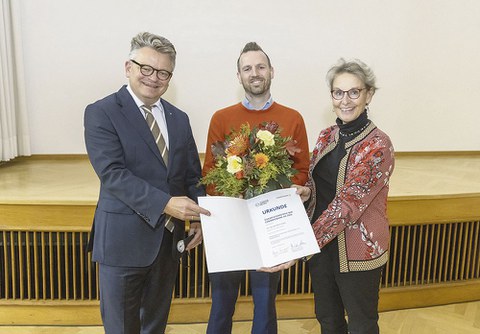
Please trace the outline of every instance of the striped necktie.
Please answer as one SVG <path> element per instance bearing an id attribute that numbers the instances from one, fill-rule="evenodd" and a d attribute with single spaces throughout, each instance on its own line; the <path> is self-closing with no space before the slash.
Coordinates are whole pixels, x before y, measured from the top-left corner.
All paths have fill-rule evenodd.
<path id="1" fill-rule="evenodd" d="M 154 138 L 158 148 L 165 163 L 168 167 L 168 149 L 165 140 L 155 119 L 150 106 L 142 105 L 144 106 L 140 106 L 145 113 L 145 118 L 148 126 Z M 171 221 L 172 217 L 170 215 L 166 215 L 165 222 L 165 228 L 171 232 L 173 232 L 175 226 L 173 222 Z"/>
<path id="2" fill-rule="evenodd" d="M 168 149 L 165 140 L 155 119 L 151 109 L 153 107 L 144 105 L 140 108 L 145 112 L 145 118 L 148 126 L 149 126 L 162 157 L 166 165 L 168 166 Z"/>

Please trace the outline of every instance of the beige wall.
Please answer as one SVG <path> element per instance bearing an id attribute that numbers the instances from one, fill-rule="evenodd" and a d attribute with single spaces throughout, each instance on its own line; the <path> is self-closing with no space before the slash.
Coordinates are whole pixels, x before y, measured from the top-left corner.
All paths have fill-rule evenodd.
<path id="1" fill-rule="evenodd" d="M 480 122 L 480 71 L 478 66 L 480 51 L 480 2 L 475 0 L 446 1 L 418 0 L 395 1 L 376 0 L 354 1 L 289 0 L 243 1 L 213 0 L 141 0 L 135 1 L 101 0 L 64 1 L 60 0 L 22 0 L 22 29 L 24 44 L 27 95 L 33 154 L 56 154 L 85 153 L 83 138 L 83 112 L 86 105 L 116 90 L 126 82 L 123 67 L 128 54 L 130 38 L 138 32 L 146 30 L 164 35 L 174 43 L 178 52 L 177 67 L 168 92 L 164 97 L 189 113 L 200 152 L 204 151 L 209 119 L 215 110 L 238 101 L 243 95 L 236 78 L 235 63 L 241 48 L 247 41 L 256 40 L 271 57 L 276 73 L 272 86 L 273 97 L 279 102 L 297 109 L 304 115 L 311 146 L 319 131 L 334 121 L 324 74 L 339 57 L 360 58 L 371 66 L 377 74 L 379 89 L 371 105 L 370 116 L 392 139 L 398 151 L 431 151 L 480 150 L 480 137 L 478 129 Z"/>

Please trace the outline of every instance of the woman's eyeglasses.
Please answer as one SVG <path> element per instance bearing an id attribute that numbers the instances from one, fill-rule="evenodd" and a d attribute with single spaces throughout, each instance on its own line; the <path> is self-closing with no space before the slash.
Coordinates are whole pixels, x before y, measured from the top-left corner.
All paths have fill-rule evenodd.
<path id="1" fill-rule="evenodd" d="M 360 88 L 362 89 L 357 88 L 353 88 L 347 91 L 341 90 L 339 89 L 331 90 L 331 95 L 333 99 L 338 100 L 342 100 L 345 94 L 346 92 L 347 94 L 347 96 L 351 99 L 357 99 L 360 97 L 361 93 L 361 91 L 367 89 L 365 88 Z"/>

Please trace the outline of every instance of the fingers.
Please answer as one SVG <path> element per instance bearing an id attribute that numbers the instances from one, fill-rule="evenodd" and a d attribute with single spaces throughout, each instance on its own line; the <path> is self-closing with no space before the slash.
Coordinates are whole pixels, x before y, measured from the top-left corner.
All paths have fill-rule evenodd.
<path id="1" fill-rule="evenodd" d="M 296 194 L 300 195 L 301 198 L 303 202 L 307 201 L 310 198 L 311 192 L 310 188 L 303 186 L 296 185 L 292 185 L 291 187 L 296 188 Z"/>
<path id="2" fill-rule="evenodd" d="M 296 262 L 296 260 L 291 260 L 291 261 L 272 267 L 263 267 L 257 270 L 259 271 L 272 273 L 287 269 L 294 265 Z"/>
<path id="3" fill-rule="evenodd" d="M 189 244 L 187 245 L 186 250 L 188 251 L 196 247 L 200 244 L 201 244 L 202 240 L 203 240 L 201 232 L 197 232 Z"/>
<path id="4" fill-rule="evenodd" d="M 200 215 L 202 214 L 208 216 L 210 216 L 210 212 L 207 210 L 199 206 L 195 203 L 194 202 L 194 206 L 189 208 L 189 211 L 190 209 L 192 213 L 189 218 L 191 218 L 188 220 L 195 221 L 199 221 L 200 219 Z M 187 217 L 186 219 L 188 219 Z"/>
<path id="5" fill-rule="evenodd" d="M 197 205 L 198 209 L 199 209 L 198 213 L 201 214 L 208 216 L 212 215 L 211 214 L 208 210 Z"/>
<path id="6" fill-rule="evenodd" d="M 189 235 L 199 232 L 201 233 L 202 232 L 201 228 L 201 224 L 199 223 L 192 223 L 190 224 Z"/>
<path id="7" fill-rule="evenodd" d="M 210 215 L 209 211 L 197 205 L 194 201 L 189 198 L 184 196 L 178 197 L 172 197 L 167 204 L 164 210 L 165 213 L 182 220 L 191 220 L 196 221 L 200 220 L 200 214 Z"/>
<path id="8" fill-rule="evenodd" d="M 295 185 L 297 184 L 292 184 L 291 187 L 296 189 L 296 194 L 301 195 L 305 194 L 308 190 L 309 193 L 309 188 L 303 186 Z"/>
<path id="9" fill-rule="evenodd" d="M 187 246 L 186 250 L 188 251 L 194 248 L 200 244 L 202 242 L 203 238 L 201 227 L 200 223 L 192 223 L 190 224 L 190 228 L 189 235 L 190 235 L 194 234 L 195 236 L 193 238 Z"/>
<path id="10" fill-rule="evenodd" d="M 282 265 L 278 265 L 280 266 L 270 267 L 263 267 L 257 270 L 259 271 L 271 273 L 273 273 L 283 270 Z"/>

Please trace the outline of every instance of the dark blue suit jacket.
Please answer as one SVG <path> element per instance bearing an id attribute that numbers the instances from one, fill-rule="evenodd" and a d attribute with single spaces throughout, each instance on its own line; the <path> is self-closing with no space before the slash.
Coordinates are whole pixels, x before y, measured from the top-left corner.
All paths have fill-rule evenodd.
<path id="1" fill-rule="evenodd" d="M 169 167 L 165 165 L 144 118 L 125 86 L 117 92 L 86 107 L 84 120 L 86 148 L 92 165 L 100 180 L 100 194 L 94 219 L 93 240 L 93 261 L 112 266 L 142 267 L 151 265 L 159 251 L 164 231 L 164 208 L 172 196 L 187 196 L 196 201 L 197 197 L 205 194 L 204 189 L 197 186 L 201 175 L 201 168 L 197 149 L 187 114 L 162 99 L 169 135 Z M 183 221 L 175 220 L 175 233 L 183 233 L 184 229 Z"/>

